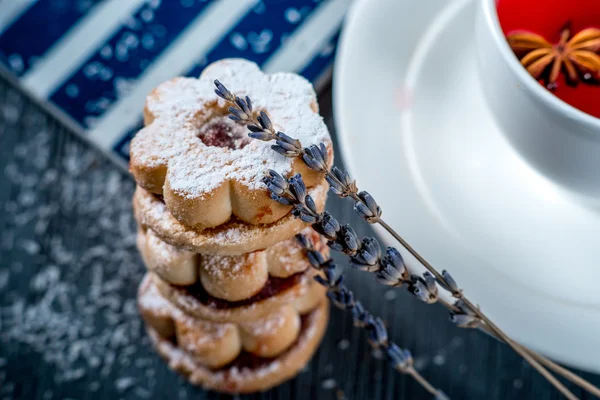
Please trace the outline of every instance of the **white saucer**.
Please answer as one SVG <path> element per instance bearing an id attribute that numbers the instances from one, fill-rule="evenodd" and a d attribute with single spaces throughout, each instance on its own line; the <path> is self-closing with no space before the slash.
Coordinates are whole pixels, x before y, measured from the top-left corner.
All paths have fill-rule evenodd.
<path id="1" fill-rule="evenodd" d="M 347 20 L 336 62 L 334 77 L 334 108 L 343 157 L 360 189 L 369 191 L 384 209 L 384 218 L 439 270 L 448 269 L 468 294 L 502 327 L 516 339 L 560 361 L 600 373 L 600 209 L 581 204 L 540 175 L 517 155 L 501 133 L 487 107 L 479 85 L 474 38 L 474 17 L 477 0 L 357 0 Z"/>

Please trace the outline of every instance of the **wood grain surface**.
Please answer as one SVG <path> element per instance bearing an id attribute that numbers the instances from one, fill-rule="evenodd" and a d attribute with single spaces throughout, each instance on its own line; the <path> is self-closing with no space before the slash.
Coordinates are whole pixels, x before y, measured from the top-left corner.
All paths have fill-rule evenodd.
<path id="1" fill-rule="evenodd" d="M 135 306 L 135 293 L 144 269 L 135 247 L 135 230 L 130 201 L 134 188 L 133 180 L 32 102 L 8 82 L 0 80 L 0 399 L 48 400 L 53 399 L 210 399 L 231 398 L 193 387 L 174 374 L 151 349 Z M 507 347 L 482 333 L 458 329 L 448 321 L 448 315 L 441 307 L 424 305 L 401 289 L 388 289 L 376 283 L 369 274 L 347 269 L 347 283 L 366 307 L 386 321 L 393 341 L 412 350 L 418 370 L 433 384 L 442 389 L 453 399 L 559 399 L 557 392 Z M 272 399 L 428 399 L 428 395 L 410 379 L 395 372 L 380 355 L 371 353 L 364 333 L 353 328 L 350 317 L 339 310 L 334 308 L 326 337 L 310 365 L 295 379 L 271 391 L 243 398 Z M 374 234 L 353 212 L 351 203 L 331 197 L 327 207 L 340 222 L 350 222 L 361 236 Z M 330 88 L 321 95 L 322 110 L 333 133 Z M 583 373 L 585 377 L 600 386 L 600 377 Z M 583 400 L 593 397 L 572 388 Z M 368 190 L 368 182 L 361 182 L 361 187 Z"/>

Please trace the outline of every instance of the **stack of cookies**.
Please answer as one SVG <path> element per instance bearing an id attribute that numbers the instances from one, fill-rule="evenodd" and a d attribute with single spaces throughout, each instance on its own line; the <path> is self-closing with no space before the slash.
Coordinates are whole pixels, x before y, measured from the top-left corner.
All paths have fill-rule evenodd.
<path id="1" fill-rule="evenodd" d="M 249 138 L 247 127 L 228 118 L 228 104 L 214 93 L 213 80 L 220 79 L 235 95 L 252 98 L 254 112 L 266 111 L 276 129 L 298 139 L 305 145 L 325 143 L 332 161 L 332 145 L 327 129 L 318 112 L 315 93 L 309 83 L 298 75 L 282 73 L 266 75 L 253 63 L 234 59 L 219 61 L 208 66 L 199 79 L 175 78 L 160 85 L 148 96 L 145 107 L 145 125 L 131 143 L 131 170 L 138 185 L 133 200 L 135 216 L 139 226 L 138 246 L 148 271 L 139 289 L 138 304 L 153 344 L 173 369 L 183 374 L 193 383 L 221 392 L 244 393 L 265 390 L 294 376 L 308 362 L 323 336 L 328 321 L 328 307 L 324 288 L 314 281 L 315 273 L 293 236 L 302 231 L 309 236 L 320 250 L 326 251 L 318 236 L 292 215 L 289 208 L 272 200 L 262 181 L 265 171 L 271 169 L 288 176 L 300 172 L 319 210 L 324 208 L 327 190 L 324 176 L 308 169 L 300 160 L 281 156 L 270 149 L 270 144 Z"/>

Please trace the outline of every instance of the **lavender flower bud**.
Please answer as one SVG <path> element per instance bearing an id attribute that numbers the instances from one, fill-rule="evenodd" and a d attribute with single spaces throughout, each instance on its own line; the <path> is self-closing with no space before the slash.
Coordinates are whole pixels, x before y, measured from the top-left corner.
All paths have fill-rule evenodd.
<path id="1" fill-rule="evenodd" d="M 306 195 L 304 201 L 305 204 L 308 209 L 314 214 L 319 214 L 315 203 L 313 199 L 310 195 Z"/>
<path id="2" fill-rule="evenodd" d="M 269 170 L 266 175 L 263 177 L 262 181 L 267 187 L 270 192 L 278 196 L 282 196 L 288 191 L 289 185 L 286 179 L 284 178 L 274 170 Z"/>
<path id="3" fill-rule="evenodd" d="M 376 275 L 376 279 L 381 283 L 390 286 L 400 286 L 409 280 L 409 274 L 406 268 L 402 257 L 398 251 L 392 247 L 388 247 L 386 250 L 386 254 L 380 261 L 381 268 Z"/>
<path id="4" fill-rule="evenodd" d="M 289 189 L 291 193 L 294 197 L 299 203 L 303 203 L 305 198 L 307 194 L 306 187 L 300 174 L 296 174 L 288 180 L 289 185 Z"/>
<path id="5" fill-rule="evenodd" d="M 336 194 L 336 195 L 341 197 L 345 197 L 347 196 L 344 185 L 333 178 L 327 174 L 326 179 L 330 187 L 330 190 Z"/>
<path id="6" fill-rule="evenodd" d="M 455 301 L 454 306 L 458 309 L 460 313 L 467 314 L 473 314 L 472 310 L 468 307 L 462 299 L 459 299 Z"/>
<path id="7" fill-rule="evenodd" d="M 229 118 L 234 121 L 239 122 L 244 122 L 248 120 L 249 116 L 241 110 L 232 106 L 231 105 L 228 109 L 230 113 Z"/>
<path id="8" fill-rule="evenodd" d="M 366 271 L 377 271 L 379 268 L 379 262 L 381 255 L 381 249 L 378 241 L 374 238 L 368 238 L 363 238 L 360 248 L 355 256 L 351 257 L 351 265 L 358 269 Z"/>
<path id="9" fill-rule="evenodd" d="M 460 314 L 452 313 L 450 316 L 450 321 L 456 325 L 461 328 L 476 328 L 481 324 L 478 318 L 472 315 L 464 314 Z"/>
<path id="10" fill-rule="evenodd" d="M 431 304 L 437 302 L 438 298 L 438 291 L 436 283 L 434 277 L 428 272 L 423 273 L 423 278 L 417 278 L 413 283 L 412 291 L 414 295 L 426 303 Z"/>
<path id="11" fill-rule="evenodd" d="M 297 149 L 298 148 L 300 147 L 300 142 L 296 139 L 294 139 L 282 132 L 277 132 L 276 135 L 279 141 L 290 145 Z"/>
<path id="12" fill-rule="evenodd" d="M 344 281 L 344 275 L 342 274 L 340 274 L 334 278 L 332 285 L 336 287 L 341 287 Z M 329 268 L 328 271 L 335 271 L 337 270 L 333 268 Z M 330 278 L 330 282 L 332 282 L 331 280 Z M 352 293 L 351 291 L 350 293 Z"/>
<path id="13" fill-rule="evenodd" d="M 363 191 L 358 193 L 358 197 L 363 201 L 357 201 L 354 206 L 354 208 L 358 215 L 366 221 L 370 223 L 376 223 L 379 219 L 382 213 L 381 209 L 377 204 L 373 198 L 368 192 Z"/>
<path id="14" fill-rule="evenodd" d="M 354 325 L 357 327 L 362 327 L 366 326 L 367 322 L 369 321 L 370 317 L 369 313 L 365 310 L 360 301 L 356 301 L 352 309 L 352 313 Z"/>
<path id="15" fill-rule="evenodd" d="M 247 102 L 247 101 L 241 98 L 236 96 L 235 99 L 235 103 L 243 113 L 244 113 L 248 116 L 251 116 L 252 112 L 251 107 Z M 248 99 L 248 97 L 245 98 Z"/>
<path id="16" fill-rule="evenodd" d="M 381 284 L 394 287 L 401 286 L 403 283 L 402 276 L 398 274 L 396 269 L 391 268 L 383 266 L 381 270 L 377 271 L 376 276 L 376 280 Z"/>
<path id="17" fill-rule="evenodd" d="M 216 87 L 215 92 L 218 96 L 227 101 L 233 101 L 236 99 L 235 98 L 231 92 L 218 80 L 214 80 L 214 83 Z"/>
<path id="18" fill-rule="evenodd" d="M 454 303 L 456 310 L 451 312 L 450 320 L 458 326 L 462 328 L 477 328 L 481 326 L 481 321 L 469 307 L 460 299 Z"/>
<path id="19" fill-rule="evenodd" d="M 442 272 L 442 276 L 446 282 L 442 284 L 446 287 L 446 289 L 453 293 L 457 293 L 460 292 L 460 288 L 458 286 L 456 282 L 449 273 L 448 271 L 444 270 Z"/>
<path id="20" fill-rule="evenodd" d="M 342 244 L 336 241 L 331 240 L 327 242 L 328 247 L 331 249 L 335 251 L 343 252 L 344 250 L 344 248 Z M 319 233 L 318 230 L 317 232 Z"/>
<path id="21" fill-rule="evenodd" d="M 436 280 L 430 272 L 424 272 L 423 276 L 425 283 L 427 286 L 428 291 L 437 295 L 438 289 L 436 284 Z"/>
<path id="22" fill-rule="evenodd" d="M 306 165 L 310 168 L 314 170 L 319 172 L 323 172 L 327 171 L 328 167 L 327 162 L 327 150 L 324 144 L 320 142 L 320 146 L 312 145 L 304 150 L 303 159 Z"/>
<path id="23" fill-rule="evenodd" d="M 403 258 L 399 251 L 393 247 L 386 247 L 386 254 L 382 260 L 382 265 L 389 266 L 402 272 L 407 271 Z"/>
<path id="24" fill-rule="evenodd" d="M 325 274 L 325 279 L 328 284 L 329 287 L 331 288 L 335 288 L 334 282 L 335 280 L 335 273 L 333 269 L 332 268 L 328 268 L 328 269 L 323 270 Z"/>
<path id="25" fill-rule="evenodd" d="M 283 195 L 285 192 L 285 190 L 283 190 L 279 187 L 270 182 L 266 183 L 267 188 L 271 193 L 276 195 L 279 196 Z"/>
<path id="26" fill-rule="evenodd" d="M 304 222 L 310 224 L 314 224 L 317 222 L 317 218 L 307 209 L 305 205 L 301 204 L 295 204 L 292 213 L 293 216 L 300 219 Z"/>
<path id="27" fill-rule="evenodd" d="M 324 277 L 320 275 L 316 275 L 313 279 L 317 282 L 324 287 L 329 287 L 329 283 L 327 279 Z"/>
<path id="28" fill-rule="evenodd" d="M 337 291 L 328 291 L 327 295 L 336 307 L 343 309 L 352 308 L 354 305 L 354 300 L 352 292 L 345 288 L 346 287 L 342 287 Z"/>
<path id="29" fill-rule="evenodd" d="M 280 187 L 283 189 L 287 190 L 287 189 L 289 185 L 287 181 L 284 177 L 274 170 L 270 169 L 269 169 L 263 178 L 263 183 L 271 182 Z"/>
<path id="30" fill-rule="evenodd" d="M 404 274 L 399 271 L 399 270 L 388 265 L 388 266 L 383 267 L 376 273 L 376 277 L 377 281 L 384 285 L 396 287 L 401 286 L 408 281 Z"/>
<path id="31" fill-rule="evenodd" d="M 263 141 L 270 141 L 274 139 L 274 137 L 270 132 L 259 130 L 261 131 L 252 131 L 252 128 L 251 131 L 248 135 L 251 138 Z M 250 125 L 249 124 L 248 128 L 251 128 L 249 127 L 254 125 Z"/>
<path id="32" fill-rule="evenodd" d="M 394 343 L 390 343 L 386 349 L 386 353 L 390 361 L 393 366 L 397 371 L 405 373 L 411 368 L 412 368 L 413 360 L 412 356 L 409 350 L 405 349 L 401 349 Z"/>
<path id="33" fill-rule="evenodd" d="M 262 181 L 266 185 L 269 192 L 278 196 L 282 196 L 288 191 L 289 185 L 285 178 L 280 175 L 276 172 L 272 170 L 270 170 L 267 175 L 263 177 Z"/>
<path id="34" fill-rule="evenodd" d="M 317 251 L 308 251 L 307 256 L 308 259 L 311 265 L 316 269 L 321 269 L 323 264 L 327 261 L 325 259 L 323 255 L 323 254 Z"/>
<path id="35" fill-rule="evenodd" d="M 328 211 L 323 212 L 320 220 L 317 224 L 313 225 L 313 229 L 318 233 L 323 236 L 330 240 L 334 240 L 337 236 L 338 232 L 341 228 L 338 222 Z"/>
<path id="36" fill-rule="evenodd" d="M 360 246 L 359 240 L 357 235 L 353 229 L 348 223 L 341 227 L 341 232 L 343 236 L 346 251 L 351 252 L 356 252 Z"/>
<path id="37" fill-rule="evenodd" d="M 374 348 L 386 347 L 388 343 L 388 335 L 387 330 L 383 321 L 381 318 L 377 317 L 373 321 L 372 325 L 369 326 L 369 331 L 370 335 L 369 340 Z"/>
<path id="38" fill-rule="evenodd" d="M 263 111 L 262 110 L 257 118 L 257 119 L 261 126 L 263 130 L 265 130 L 273 132 L 273 129 L 272 124 L 269 117 L 267 113 Z"/>
<path id="39" fill-rule="evenodd" d="M 356 192 L 357 190 L 355 182 L 351 180 L 350 176 L 347 172 L 343 171 L 336 167 L 331 168 L 331 174 L 326 175 L 326 179 L 330 186 L 330 188 L 337 196 L 342 197 L 346 197 L 351 194 Z"/>
<path id="40" fill-rule="evenodd" d="M 242 118 L 237 115 L 233 113 L 230 113 L 228 116 L 228 118 L 235 122 L 242 123 Z"/>
<path id="41" fill-rule="evenodd" d="M 330 248 L 334 250 L 343 252 L 350 256 L 354 256 L 360 247 L 360 243 L 358 237 L 351 226 L 345 223 L 341 228 L 337 235 L 336 239 L 327 243 Z"/>
<path id="42" fill-rule="evenodd" d="M 303 248 L 309 250 L 313 247 L 313 245 L 310 239 L 305 235 L 301 234 L 296 234 L 295 237 L 297 241 L 300 245 Z M 311 252 L 310 250 L 309 253 Z"/>
<path id="43" fill-rule="evenodd" d="M 363 309 L 362 313 L 354 313 L 354 307 L 353 310 L 353 323 L 355 327 L 364 328 L 368 327 L 372 325 L 374 320 L 373 316 L 366 310 Z"/>
<path id="44" fill-rule="evenodd" d="M 333 167 L 331 171 L 334 176 L 338 180 L 343 184 L 347 186 L 350 181 L 350 178 L 348 173 L 347 172 L 342 170 L 337 167 Z"/>
<path id="45" fill-rule="evenodd" d="M 251 132 L 255 132 L 255 133 L 259 132 L 263 132 L 264 130 L 264 129 L 258 126 L 253 124 L 248 124 L 247 127 Z"/>
<path id="46" fill-rule="evenodd" d="M 271 148 L 273 150 L 281 155 L 286 156 L 284 157 L 292 158 L 296 157 L 300 155 L 300 151 L 297 150 L 293 145 L 279 141 L 276 141 L 276 145 L 272 145 Z"/>
<path id="47" fill-rule="evenodd" d="M 334 306 L 341 309 L 345 309 L 346 307 L 345 302 L 344 304 L 342 296 L 340 293 L 331 291 L 327 291 L 327 296 Z"/>
<path id="48" fill-rule="evenodd" d="M 274 135 L 277 136 L 276 145 L 272 147 L 274 150 L 288 157 L 295 157 L 301 155 L 303 151 L 300 141 L 292 138 L 282 132 L 278 132 Z"/>
<path id="49" fill-rule="evenodd" d="M 324 268 L 325 275 L 326 273 L 327 281 L 329 282 L 329 286 L 336 289 L 340 288 L 340 290 L 346 290 L 345 288 L 341 286 L 343 282 L 344 278 L 343 274 L 338 274 L 337 269 L 334 267 Z"/>
<path id="50" fill-rule="evenodd" d="M 273 193 L 271 193 L 271 199 L 283 205 L 288 206 L 295 204 L 293 200 L 286 197 L 279 196 Z"/>

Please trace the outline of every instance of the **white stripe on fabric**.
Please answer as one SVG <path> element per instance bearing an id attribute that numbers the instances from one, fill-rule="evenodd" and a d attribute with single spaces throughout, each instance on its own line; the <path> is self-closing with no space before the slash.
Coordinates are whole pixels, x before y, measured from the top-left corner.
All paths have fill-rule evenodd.
<path id="1" fill-rule="evenodd" d="M 111 150 L 120 139 L 123 134 L 132 128 L 139 120 L 146 96 L 155 87 L 162 82 L 174 76 L 183 74 L 193 66 L 198 58 L 210 51 L 227 32 L 257 4 L 259 0 L 221 0 L 212 4 L 193 21 L 153 64 L 148 67 L 138 81 L 134 89 L 125 97 L 121 99 L 107 112 L 90 133 L 91 137 L 101 148 Z M 196 57 L 189 57 L 192 53 Z"/>
<path id="2" fill-rule="evenodd" d="M 6 0 L 1 2 L 0 3 L 0 34 L 1 34 L 24 13 L 38 0 Z"/>
<path id="3" fill-rule="evenodd" d="M 323 45 L 338 31 L 345 14 L 351 2 L 350 0 L 329 0 L 322 3 L 294 33 L 287 40 L 284 46 L 270 57 L 263 66 L 263 70 L 270 73 L 275 72 L 297 72 L 302 70 L 314 57 L 319 52 Z"/>
<path id="4" fill-rule="evenodd" d="M 124 20 L 131 15 L 145 0 L 109 0 L 97 6 L 84 18 L 80 21 L 48 51 L 22 79 L 22 84 L 39 98 L 46 99 L 70 76 L 76 71 L 87 58 L 119 28 Z"/>

